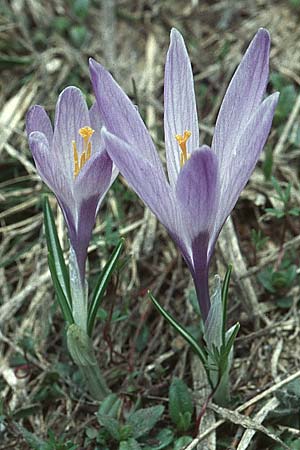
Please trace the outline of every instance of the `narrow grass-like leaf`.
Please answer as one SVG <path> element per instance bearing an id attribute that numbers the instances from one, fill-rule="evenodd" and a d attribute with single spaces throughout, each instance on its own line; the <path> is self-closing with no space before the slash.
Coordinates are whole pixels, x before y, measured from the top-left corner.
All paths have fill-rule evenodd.
<path id="1" fill-rule="evenodd" d="M 233 329 L 224 347 L 223 346 L 221 350 L 221 354 L 220 367 L 221 375 L 225 372 L 227 365 L 230 352 L 240 328 L 240 325 L 238 321 L 233 327 Z"/>
<path id="2" fill-rule="evenodd" d="M 205 351 L 201 349 L 201 348 L 191 334 L 185 329 L 166 311 L 158 302 L 153 296 L 149 290 L 148 294 L 155 307 L 177 332 L 186 340 L 199 357 L 205 368 L 207 368 L 207 357 Z"/>
<path id="3" fill-rule="evenodd" d="M 114 250 L 110 258 L 101 273 L 91 298 L 90 305 L 88 311 L 88 325 L 87 329 L 88 331 L 88 335 L 91 336 L 93 329 L 96 317 L 97 312 L 102 300 L 105 290 L 114 270 L 122 251 L 125 241 L 122 237 Z"/>
<path id="4" fill-rule="evenodd" d="M 70 310 L 72 304 L 70 288 L 69 275 L 68 270 L 65 263 L 62 250 L 60 244 L 57 233 L 54 219 L 52 211 L 50 206 L 49 201 L 47 196 L 45 196 L 43 202 L 44 219 L 45 227 L 45 231 L 47 243 L 48 251 L 51 256 L 54 265 L 53 270 L 55 270 L 56 276 L 66 299 L 68 303 Z"/>
<path id="5" fill-rule="evenodd" d="M 222 332 L 222 344 L 225 345 L 226 341 L 226 333 L 227 313 L 227 309 L 228 293 L 230 280 L 232 269 L 232 265 L 229 265 L 226 272 L 223 283 L 222 290 L 222 295 L 223 311 Z"/>
<path id="6" fill-rule="evenodd" d="M 48 263 L 55 291 L 57 296 L 58 302 L 62 311 L 65 320 L 70 324 L 74 323 L 72 312 L 71 308 L 70 308 L 68 300 L 66 298 L 62 288 L 58 279 L 56 271 L 55 264 L 51 255 L 49 253 L 48 255 Z"/>

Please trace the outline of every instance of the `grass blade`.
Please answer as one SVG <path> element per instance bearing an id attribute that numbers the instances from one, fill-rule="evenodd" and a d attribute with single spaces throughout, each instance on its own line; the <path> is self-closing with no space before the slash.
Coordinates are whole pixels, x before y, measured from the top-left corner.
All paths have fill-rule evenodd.
<path id="1" fill-rule="evenodd" d="M 158 302 L 153 296 L 149 290 L 148 294 L 151 300 L 156 308 L 160 313 L 178 333 L 184 338 L 193 349 L 199 357 L 205 368 L 207 367 L 207 357 L 205 351 L 201 349 L 201 348 L 191 334 L 186 330 L 167 312 Z"/>
<path id="2" fill-rule="evenodd" d="M 232 265 L 229 265 L 226 272 L 222 288 L 222 295 L 223 311 L 222 332 L 222 340 L 223 346 L 226 342 L 226 332 L 227 314 L 227 310 L 228 292 L 232 269 Z"/>
<path id="3" fill-rule="evenodd" d="M 57 233 L 54 219 L 50 204 L 47 196 L 45 196 L 43 202 L 44 219 L 45 227 L 45 231 L 47 243 L 48 251 L 51 256 L 53 264 L 52 270 L 55 270 L 56 276 L 59 283 L 66 299 L 68 303 L 69 308 L 71 309 L 71 304 L 72 304 L 70 288 L 69 275 L 68 270 L 65 263 L 62 250 L 59 241 Z"/>
<path id="4" fill-rule="evenodd" d="M 74 321 L 71 309 L 63 291 L 57 276 L 55 265 L 55 264 L 52 257 L 49 253 L 48 256 L 48 263 L 51 275 L 58 302 L 62 311 L 65 321 L 69 323 L 70 324 L 74 323 Z"/>
<path id="5" fill-rule="evenodd" d="M 118 244 L 114 250 L 110 258 L 102 271 L 100 275 L 96 286 L 94 290 L 88 311 L 88 326 L 87 330 L 90 337 L 93 330 L 97 312 L 102 300 L 105 290 L 114 270 L 122 251 L 125 241 L 122 237 Z"/>

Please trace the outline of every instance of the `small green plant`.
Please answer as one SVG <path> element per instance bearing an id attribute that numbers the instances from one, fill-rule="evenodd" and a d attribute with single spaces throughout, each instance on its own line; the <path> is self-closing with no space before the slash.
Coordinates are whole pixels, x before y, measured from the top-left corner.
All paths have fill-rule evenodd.
<path id="1" fill-rule="evenodd" d="M 265 211 L 271 215 L 279 219 L 283 218 L 287 216 L 300 216 L 300 207 L 292 207 L 291 202 L 291 183 L 289 182 L 285 189 L 281 187 L 278 181 L 275 177 L 271 177 L 271 182 L 277 194 L 274 198 L 281 202 L 282 206 L 278 208 L 266 208 Z"/>
<path id="2" fill-rule="evenodd" d="M 290 83 L 289 79 L 285 78 L 280 74 L 275 72 L 270 75 L 270 81 L 274 89 L 279 91 L 280 95 L 274 117 L 274 121 L 275 125 L 279 126 L 283 124 L 286 120 L 291 112 L 297 97 L 297 92 L 293 84 Z"/>
<path id="3" fill-rule="evenodd" d="M 116 396 L 110 395 L 102 403 L 97 414 L 97 417 L 100 424 L 106 432 L 106 442 L 107 446 L 111 440 L 119 442 L 119 450 L 140 450 L 141 448 L 139 441 L 143 439 L 143 449 L 147 449 L 147 436 L 154 427 L 163 414 L 164 409 L 163 405 L 159 405 L 143 409 L 133 410 L 129 415 L 126 420 L 120 420 L 120 410 L 121 402 Z M 168 432 L 169 436 L 164 436 L 164 440 L 169 442 L 165 445 L 169 445 L 173 438 L 173 434 Z M 151 449 L 156 449 L 164 448 L 164 446 L 155 447 L 151 446 Z M 159 442 L 159 436 L 157 436 L 155 440 Z M 102 437 L 105 437 L 102 433 Z"/>
<path id="4" fill-rule="evenodd" d="M 263 270 L 259 273 L 258 278 L 261 283 L 267 291 L 274 294 L 279 291 L 292 287 L 294 281 L 297 275 L 297 266 L 293 264 L 287 266 L 286 267 L 284 263 L 279 270 L 269 267 Z"/>
<path id="5" fill-rule="evenodd" d="M 34 450 L 74 450 L 78 449 L 78 445 L 73 443 L 69 440 L 65 441 L 64 435 L 57 439 L 52 431 L 50 429 L 48 432 L 49 439 L 45 440 L 38 437 L 33 433 L 30 432 L 25 428 L 19 425 L 17 427 L 19 431 L 25 440 L 28 445 Z"/>
<path id="6" fill-rule="evenodd" d="M 254 249 L 254 263 L 256 266 L 257 260 L 257 253 L 263 249 L 269 239 L 269 237 L 263 235 L 262 231 L 259 229 L 258 231 L 254 229 L 252 229 L 251 232 L 251 241 L 253 245 Z"/>
<path id="7" fill-rule="evenodd" d="M 177 427 L 178 431 L 183 432 L 187 431 L 191 426 L 192 416 L 194 408 L 193 404 L 192 397 L 184 381 L 178 378 L 173 378 L 169 391 L 169 413 L 171 418 L 173 422 Z"/>

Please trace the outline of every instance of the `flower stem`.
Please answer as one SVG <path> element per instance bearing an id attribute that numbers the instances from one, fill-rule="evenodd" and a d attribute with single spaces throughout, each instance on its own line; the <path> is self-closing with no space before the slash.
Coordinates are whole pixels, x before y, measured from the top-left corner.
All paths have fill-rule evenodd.
<path id="1" fill-rule="evenodd" d="M 108 387 L 97 363 L 97 362 L 91 340 L 85 331 L 81 327 L 76 324 L 69 325 L 67 332 L 67 343 L 69 351 L 73 360 L 78 367 L 86 382 L 90 393 L 95 400 L 102 400 L 110 393 L 110 389 Z"/>

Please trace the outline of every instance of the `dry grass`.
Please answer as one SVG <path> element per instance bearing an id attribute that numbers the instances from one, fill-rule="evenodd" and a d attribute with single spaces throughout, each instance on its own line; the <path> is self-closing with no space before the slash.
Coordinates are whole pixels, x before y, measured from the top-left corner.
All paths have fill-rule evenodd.
<path id="1" fill-rule="evenodd" d="M 58 437 L 63 433 L 82 448 L 93 449 L 94 445 L 84 447 L 85 428 L 89 426 L 99 427 L 94 414 L 98 407 L 78 386 L 66 349 L 62 318 L 56 307 L 46 260 L 46 249 L 42 225 L 41 194 L 47 190 L 37 175 L 30 154 L 24 130 L 24 117 L 29 106 L 36 103 L 43 105 L 53 114 L 58 93 L 68 84 L 77 84 L 91 98 L 87 60 L 90 55 L 108 67 L 139 108 L 151 131 L 163 158 L 162 105 L 163 69 L 170 28 L 175 25 L 184 34 L 191 57 L 196 81 L 202 142 L 210 143 L 213 126 L 226 86 L 249 40 L 261 26 L 268 28 L 272 37 L 271 69 L 298 91 L 300 82 L 300 12 L 287 1 L 258 0 L 190 1 L 119 0 L 93 1 L 86 18 L 81 23 L 68 1 L 2 0 L 0 14 L 0 168 L 0 231 L 2 235 L 0 246 L 0 378 L 2 405 L 6 416 L 0 431 L 0 449 L 28 449 L 17 423 L 44 438 L 50 428 Z M 139 397 L 146 406 L 159 402 L 167 405 L 167 392 L 172 375 L 183 377 L 192 386 L 190 351 L 157 314 L 146 298 L 146 289 L 151 288 L 167 309 L 185 325 L 197 324 L 187 296 L 191 289 L 188 271 L 165 231 L 134 195 L 129 193 L 122 178 L 110 192 L 99 216 L 90 250 L 90 271 L 93 276 L 103 264 L 119 235 L 126 237 L 126 255 L 132 255 L 108 292 L 103 306 L 109 318 L 98 323 L 94 341 L 101 364 L 112 388 L 124 398 L 127 409 Z M 215 270 L 222 274 L 229 261 L 235 264 L 230 297 L 230 323 L 239 320 L 242 326 L 236 345 L 232 375 L 233 407 L 239 406 L 241 412 L 246 401 L 299 371 L 299 280 L 273 294 L 267 293 L 256 276 L 267 266 L 278 269 L 284 258 L 299 266 L 299 217 L 280 220 L 266 216 L 263 208 L 277 205 L 271 182 L 264 179 L 261 161 L 232 214 L 233 225 L 229 223 L 221 236 L 215 256 Z M 273 173 L 283 186 L 292 183 L 292 206 L 300 206 L 299 174 L 300 148 L 291 141 L 291 134 L 298 131 L 300 100 L 298 96 L 285 118 L 275 123 L 268 144 L 273 150 Z M 252 426 L 215 409 L 215 414 L 233 425 L 220 428 L 217 441 L 231 443 L 232 450 L 272 448 L 273 444 L 256 435 L 242 439 L 243 430 Z M 256 252 L 250 237 L 252 228 L 262 231 L 269 239 L 261 251 Z M 57 210 L 58 231 L 66 249 L 67 242 L 61 213 Z M 73 30 L 75 25 L 84 27 L 86 38 L 80 46 Z M 277 303 L 278 297 L 291 298 L 285 310 Z M 260 402 L 245 413 L 252 418 L 261 407 Z M 58 18 L 68 19 L 71 25 L 61 31 Z M 275 387 L 266 398 L 273 399 Z"/>

